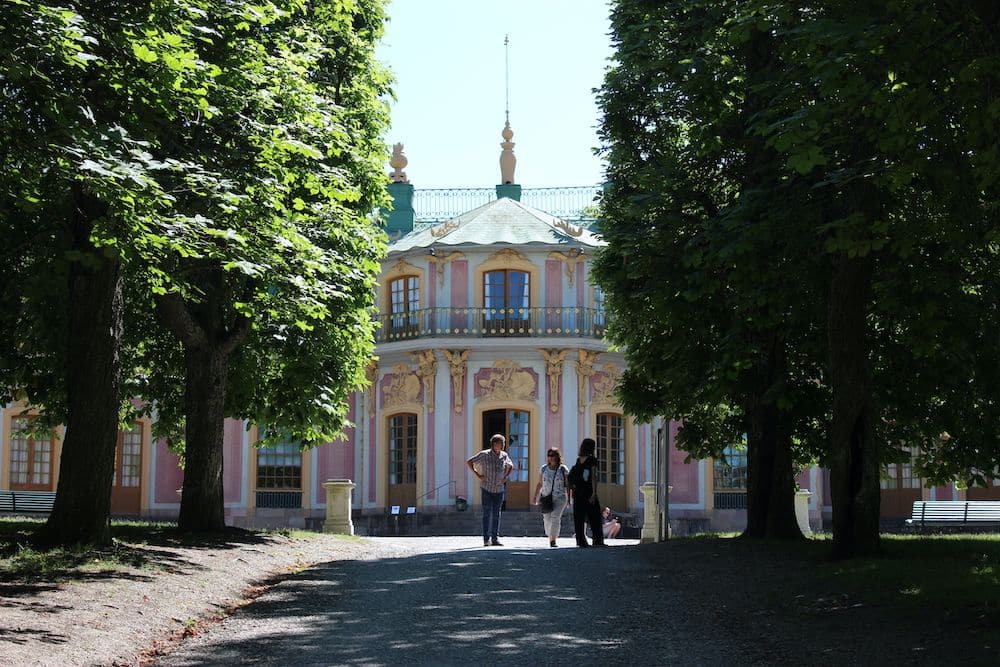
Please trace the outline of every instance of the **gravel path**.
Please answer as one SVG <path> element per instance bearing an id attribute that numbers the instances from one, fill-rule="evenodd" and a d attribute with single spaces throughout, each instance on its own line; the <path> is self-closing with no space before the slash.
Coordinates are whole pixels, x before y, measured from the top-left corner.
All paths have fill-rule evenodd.
<path id="1" fill-rule="evenodd" d="M 503 547 L 483 548 L 478 538 L 448 538 L 372 539 L 384 554 L 405 545 L 416 552 L 406 557 L 332 562 L 304 572 L 280 584 L 256 602 L 156 663 L 165 667 L 244 664 L 265 665 L 457 665 L 651 664 L 751 664 L 754 657 L 739 649 L 735 633 L 721 633 L 689 610 L 698 603 L 695 589 L 683 594 L 681 585 L 668 592 L 654 583 L 668 580 L 665 573 L 654 571 L 634 541 L 617 540 L 607 549 L 548 548 L 541 538 L 505 538 Z M 775 665 L 773 653 L 766 662 Z"/>

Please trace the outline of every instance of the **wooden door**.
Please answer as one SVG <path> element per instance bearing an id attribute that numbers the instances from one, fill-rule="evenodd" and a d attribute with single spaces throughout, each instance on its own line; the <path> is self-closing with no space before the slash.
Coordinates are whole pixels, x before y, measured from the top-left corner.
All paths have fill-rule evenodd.
<path id="1" fill-rule="evenodd" d="M 112 515 L 129 516 L 138 516 L 141 510 L 142 431 L 138 423 L 128 430 L 119 431 L 116 449 L 115 466 L 111 498 L 111 511 Z"/>
<path id="2" fill-rule="evenodd" d="M 418 422 L 416 413 L 401 413 L 388 418 L 388 473 L 387 506 L 400 506 L 400 513 L 405 515 L 407 507 L 415 506 L 416 498 L 417 448 L 417 434 Z"/>
<path id="3" fill-rule="evenodd" d="M 514 469 L 509 477 L 507 488 L 507 509 L 528 509 L 530 502 L 529 480 L 531 467 L 529 427 L 530 413 L 526 411 L 514 410 L 507 410 L 507 451 L 514 465 Z"/>
<path id="4" fill-rule="evenodd" d="M 611 508 L 613 513 L 627 511 L 626 458 L 624 419 L 622 415 L 614 413 L 599 413 L 596 418 L 597 426 L 596 438 L 597 446 L 596 457 L 599 463 L 598 488 L 599 499 L 602 505 Z"/>
<path id="5" fill-rule="evenodd" d="M 912 476 L 912 463 L 893 463 L 888 465 L 885 477 L 881 481 L 880 506 L 880 516 L 886 518 L 911 518 L 913 503 L 922 499 L 922 491 L 920 479 Z"/>
<path id="6" fill-rule="evenodd" d="M 52 468 L 53 441 L 50 435 L 34 434 L 30 432 L 30 417 L 16 417 L 11 420 L 11 431 L 9 459 L 10 481 L 10 489 L 15 490 L 38 491 L 54 491 Z"/>
<path id="7" fill-rule="evenodd" d="M 530 455 L 530 412 L 507 409 L 496 409 L 483 412 L 483 448 L 490 448 L 489 439 L 496 434 L 502 434 L 506 440 L 506 450 L 515 466 L 508 480 L 506 494 L 506 508 L 511 509 L 528 509 L 530 500 L 529 478 L 532 463 Z"/>

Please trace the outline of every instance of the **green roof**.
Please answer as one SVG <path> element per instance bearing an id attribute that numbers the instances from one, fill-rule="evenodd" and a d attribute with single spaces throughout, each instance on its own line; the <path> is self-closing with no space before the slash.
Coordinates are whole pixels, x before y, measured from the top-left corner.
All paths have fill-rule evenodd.
<path id="1" fill-rule="evenodd" d="M 450 220 L 430 226 L 421 226 L 390 243 L 389 253 L 404 252 L 417 248 L 474 245 L 488 246 L 496 244 L 517 245 L 555 245 L 599 247 L 605 244 L 597 235 L 585 228 L 578 226 L 509 198 L 501 198 L 474 209 Z"/>

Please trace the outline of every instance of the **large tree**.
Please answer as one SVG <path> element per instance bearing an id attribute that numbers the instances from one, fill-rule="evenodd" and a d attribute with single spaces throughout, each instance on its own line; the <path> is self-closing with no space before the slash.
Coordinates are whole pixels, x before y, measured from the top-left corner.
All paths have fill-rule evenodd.
<path id="1" fill-rule="evenodd" d="M 991 296 L 996 280 L 996 160 L 995 45 L 988 30 L 997 15 L 983 6 L 899 1 L 864 6 L 831 0 L 811 3 L 618 2 L 612 19 L 620 55 L 602 90 L 610 185 L 603 200 L 604 233 L 610 244 L 596 266 L 613 314 L 612 339 L 625 345 L 630 363 L 623 390 L 626 405 L 646 416 L 661 412 L 685 420 L 683 443 L 696 455 L 710 454 L 742 427 L 748 434 L 753 468 L 754 432 L 761 423 L 832 467 L 835 553 L 844 557 L 878 549 L 879 474 L 901 445 L 922 448 L 925 471 L 991 470 L 996 464 L 997 411 L 992 391 L 997 365 L 997 315 Z M 764 495 L 785 484 L 777 477 L 762 481 Z"/>
<path id="2" fill-rule="evenodd" d="M 364 214 L 381 201 L 385 77 L 370 55 L 384 19 L 380 0 L 354 3 L 189 3 L 3 3 L 0 24 L 2 62 L 0 128 L 6 140 L 1 154 L 0 228 L 15 243 L 2 269 L 4 329 L 20 333 L 0 350 L 3 387 L 44 408 L 48 423 L 67 423 L 56 504 L 45 533 L 52 543 L 106 542 L 114 449 L 120 416 L 132 408 L 121 392 L 122 380 L 160 403 L 167 430 L 186 417 L 197 444 L 187 451 L 186 515 L 189 528 L 221 526 L 221 417 L 228 384 L 227 359 L 245 338 L 267 340 L 241 369 L 245 385 L 258 380 L 263 388 L 243 391 L 244 399 L 270 398 L 237 413 L 263 417 L 312 444 L 335 433 L 344 420 L 344 397 L 371 348 L 368 310 L 383 237 Z M 153 323 L 154 310 L 184 339 L 186 359 L 169 348 Z M 155 390 L 174 377 L 190 389 L 183 409 Z"/>
<path id="3" fill-rule="evenodd" d="M 43 536 L 52 543 L 107 542 L 110 492 L 124 368 L 122 279 L 127 266 L 150 252 L 152 245 L 175 245 L 171 232 L 188 228 L 190 221 L 174 215 L 165 182 L 197 185 L 196 179 L 212 180 L 196 166 L 158 160 L 151 153 L 157 128 L 197 114 L 208 70 L 188 53 L 200 36 L 194 22 L 200 11 L 196 3 L 30 3 L 8 0 L 0 6 L 0 132 L 4 139 L 0 157 L 0 232 L 14 243 L 7 245 L 0 280 L 4 284 L 2 314 L 6 343 L 0 353 L 3 387 L 45 407 L 48 423 L 66 423 L 56 501 Z M 153 66 L 143 56 L 146 43 L 163 35 L 161 49 L 170 66 Z"/>
<path id="4" fill-rule="evenodd" d="M 608 185 L 602 200 L 602 233 L 609 244 L 596 260 L 595 275 L 606 291 L 613 318 L 608 335 L 623 346 L 629 363 L 621 394 L 627 409 L 646 418 L 659 413 L 683 421 L 679 443 L 697 456 L 721 455 L 725 445 L 747 438 L 749 463 L 747 536 L 800 536 L 794 517 L 793 450 L 803 453 L 813 433 L 806 419 L 816 402 L 815 368 L 801 350 L 814 332 L 795 324 L 809 319 L 821 296 L 799 304 L 791 299 L 787 275 L 801 272 L 801 262 L 812 253 L 811 238 L 794 235 L 794 221 L 781 202 L 804 197 L 781 181 L 783 165 L 774 150 L 752 128 L 767 101 L 760 94 L 761 84 L 778 66 L 772 36 L 766 29 L 743 25 L 742 3 L 620 3 L 612 14 L 613 33 L 618 44 L 618 63 L 609 71 L 601 96 L 604 113 L 602 136 L 609 162 Z M 817 283 L 808 279 L 793 286 L 806 292 Z"/>
<path id="5" fill-rule="evenodd" d="M 373 352 L 373 327 L 370 318 L 378 260 L 384 248 L 384 236 L 370 212 L 385 201 L 382 134 L 387 124 L 387 77 L 373 56 L 385 19 L 380 0 L 357 3 L 322 2 L 273 8 L 249 26 L 241 12 L 214 11 L 210 14 L 219 34 L 206 56 L 221 69 L 208 96 L 231 110 L 179 128 L 175 142 L 183 159 L 199 160 L 230 179 L 242 195 L 228 209 L 206 210 L 204 199 L 187 198 L 177 206 L 212 220 L 212 251 L 194 257 L 178 254 L 167 259 L 164 272 L 176 279 L 156 300 L 157 314 L 178 340 L 183 351 L 185 373 L 151 377 L 142 393 L 162 407 L 160 428 L 183 426 L 184 479 L 179 526 L 190 531 L 223 528 L 223 419 L 228 416 L 249 419 L 264 426 L 271 440 L 284 437 L 311 446 L 334 439 L 345 421 L 347 391 L 361 383 L 363 366 Z M 183 377 L 183 410 L 178 409 L 180 386 L 170 379 Z M 172 356 L 160 349 L 153 357 L 161 360 Z"/>

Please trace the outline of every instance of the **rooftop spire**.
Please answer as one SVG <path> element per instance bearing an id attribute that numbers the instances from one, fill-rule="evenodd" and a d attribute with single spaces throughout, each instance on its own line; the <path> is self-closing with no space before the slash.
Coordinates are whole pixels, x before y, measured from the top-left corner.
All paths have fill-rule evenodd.
<path id="1" fill-rule="evenodd" d="M 509 120 L 509 35 L 505 35 L 504 43 L 505 53 L 505 125 L 501 133 L 504 141 L 500 144 L 503 150 L 500 157 L 501 179 L 501 185 L 507 185 L 514 184 L 514 173 L 516 165 L 516 159 L 513 150 L 515 144 L 511 141 L 513 134 Z"/>
<path id="2" fill-rule="evenodd" d="M 505 121 L 509 127 L 509 34 L 506 34 L 504 39 L 505 53 Z"/>

